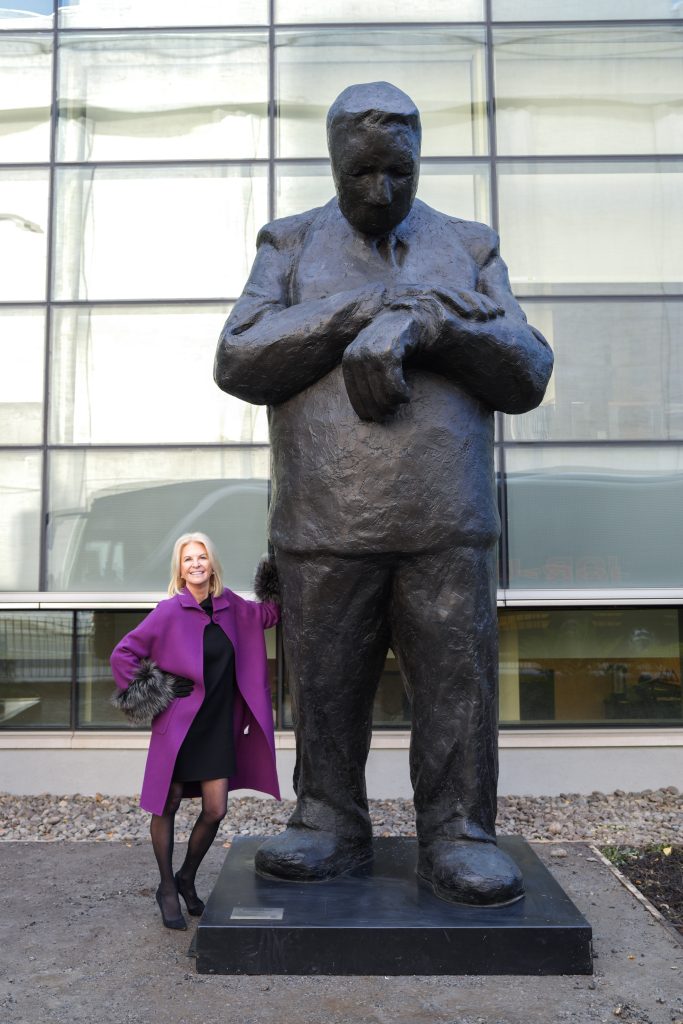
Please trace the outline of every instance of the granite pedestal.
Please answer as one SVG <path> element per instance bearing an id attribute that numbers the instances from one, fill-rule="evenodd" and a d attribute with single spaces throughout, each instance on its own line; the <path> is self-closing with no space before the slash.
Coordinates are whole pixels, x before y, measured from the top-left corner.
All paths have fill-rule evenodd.
<path id="1" fill-rule="evenodd" d="M 374 840 L 375 862 L 333 880 L 317 883 L 284 882 L 260 877 L 254 872 L 254 855 L 262 837 L 236 837 L 197 928 L 196 943 L 198 973 L 269 975 L 273 974 L 326 975 L 592 974 L 591 927 L 526 842 L 516 837 L 499 838 L 499 845 L 518 863 L 524 875 L 527 896 L 513 905 L 496 908 L 480 908 L 448 903 L 436 897 L 430 887 L 416 878 L 417 840 L 406 838 L 387 838 Z"/>

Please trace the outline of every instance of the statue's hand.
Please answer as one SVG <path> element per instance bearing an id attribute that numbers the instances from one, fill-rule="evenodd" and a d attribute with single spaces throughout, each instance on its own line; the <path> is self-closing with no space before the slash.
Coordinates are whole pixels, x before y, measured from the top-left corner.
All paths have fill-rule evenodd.
<path id="1" fill-rule="evenodd" d="M 450 289 L 441 287 L 427 288 L 422 285 L 407 284 L 393 290 L 389 297 L 389 304 L 392 309 L 403 308 L 413 309 L 435 323 L 437 330 L 445 312 L 453 312 L 461 318 L 480 321 L 490 320 L 504 313 L 502 307 L 483 294 L 475 291 Z"/>
<path id="2" fill-rule="evenodd" d="M 448 308 L 459 316 L 468 319 L 484 321 L 493 319 L 504 314 L 504 309 L 497 303 L 482 293 L 468 290 L 454 290 L 442 288 L 435 288 L 432 293 Z"/>
<path id="3" fill-rule="evenodd" d="M 372 320 L 385 308 L 387 300 L 387 291 L 384 285 L 380 284 L 373 284 L 359 289 L 354 314 L 364 322 L 362 323 L 367 323 Z"/>
<path id="4" fill-rule="evenodd" d="M 352 406 L 359 417 L 368 421 L 383 422 L 397 410 L 399 406 L 410 401 L 410 392 L 403 373 L 403 360 L 416 350 L 420 329 L 418 321 L 404 310 L 383 313 L 358 334 L 353 342 L 346 348 L 342 362 L 342 367 L 347 393 Z"/>

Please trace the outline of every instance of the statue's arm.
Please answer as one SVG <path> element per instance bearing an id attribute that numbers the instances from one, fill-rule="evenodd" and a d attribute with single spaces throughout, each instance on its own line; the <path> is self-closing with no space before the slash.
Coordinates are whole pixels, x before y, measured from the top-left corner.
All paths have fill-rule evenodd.
<path id="1" fill-rule="evenodd" d="M 228 393 L 255 404 L 278 404 L 300 392 L 339 364 L 346 346 L 382 307 L 383 289 L 377 286 L 338 293 L 322 299 L 289 305 L 289 281 L 301 236 L 292 226 L 283 229 L 271 224 L 261 231 L 257 242 L 258 251 L 249 279 L 220 336 L 214 366 L 214 378 L 219 387 Z"/>
<path id="2" fill-rule="evenodd" d="M 424 358 L 430 366 L 462 384 L 466 389 L 495 409 L 509 413 L 523 413 L 538 406 L 543 398 L 553 368 L 553 353 L 543 335 L 535 328 L 528 324 L 524 313 L 511 292 L 507 268 L 499 253 L 497 235 L 487 232 L 490 245 L 481 263 L 476 292 L 488 297 L 501 312 L 495 317 L 485 320 L 464 317 L 453 311 L 445 292 L 441 304 L 441 322 L 432 333 L 432 340 L 425 341 Z"/>

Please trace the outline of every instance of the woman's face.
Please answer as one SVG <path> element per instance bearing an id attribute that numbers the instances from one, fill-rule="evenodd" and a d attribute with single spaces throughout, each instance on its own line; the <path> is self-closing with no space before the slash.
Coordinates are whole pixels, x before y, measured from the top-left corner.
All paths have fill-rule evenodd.
<path id="1" fill-rule="evenodd" d="M 203 544 L 193 541 L 184 545 L 180 554 L 180 576 L 186 583 L 196 587 L 200 587 L 209 581 L 212 573 L 212 566 L 206 550 Z"/>

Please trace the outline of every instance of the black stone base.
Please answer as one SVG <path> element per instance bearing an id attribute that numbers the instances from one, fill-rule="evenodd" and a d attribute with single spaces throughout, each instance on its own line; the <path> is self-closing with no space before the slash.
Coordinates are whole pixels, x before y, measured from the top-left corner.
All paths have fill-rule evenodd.
<path id="1" fill-rule="evenodd" d="M 551 975 L 592 973 L 591 927 L 525 841 L 517 837 L 499 838 L 499 844 L 517 863 L 524 873 L 526 896 L 515 904 L 497 908 L 477 908 L 443 902 L 415 874 L 417 840 L 406 838 L 376 839 L 374 863 L 328 882 L 302 883 L 269 880 L 255 875 L 253 861 L 261 837 L 239 837 L 234 840 L 197 930 L 197 969 L 199 973 L 269 975 L 462 975 Z"/>

